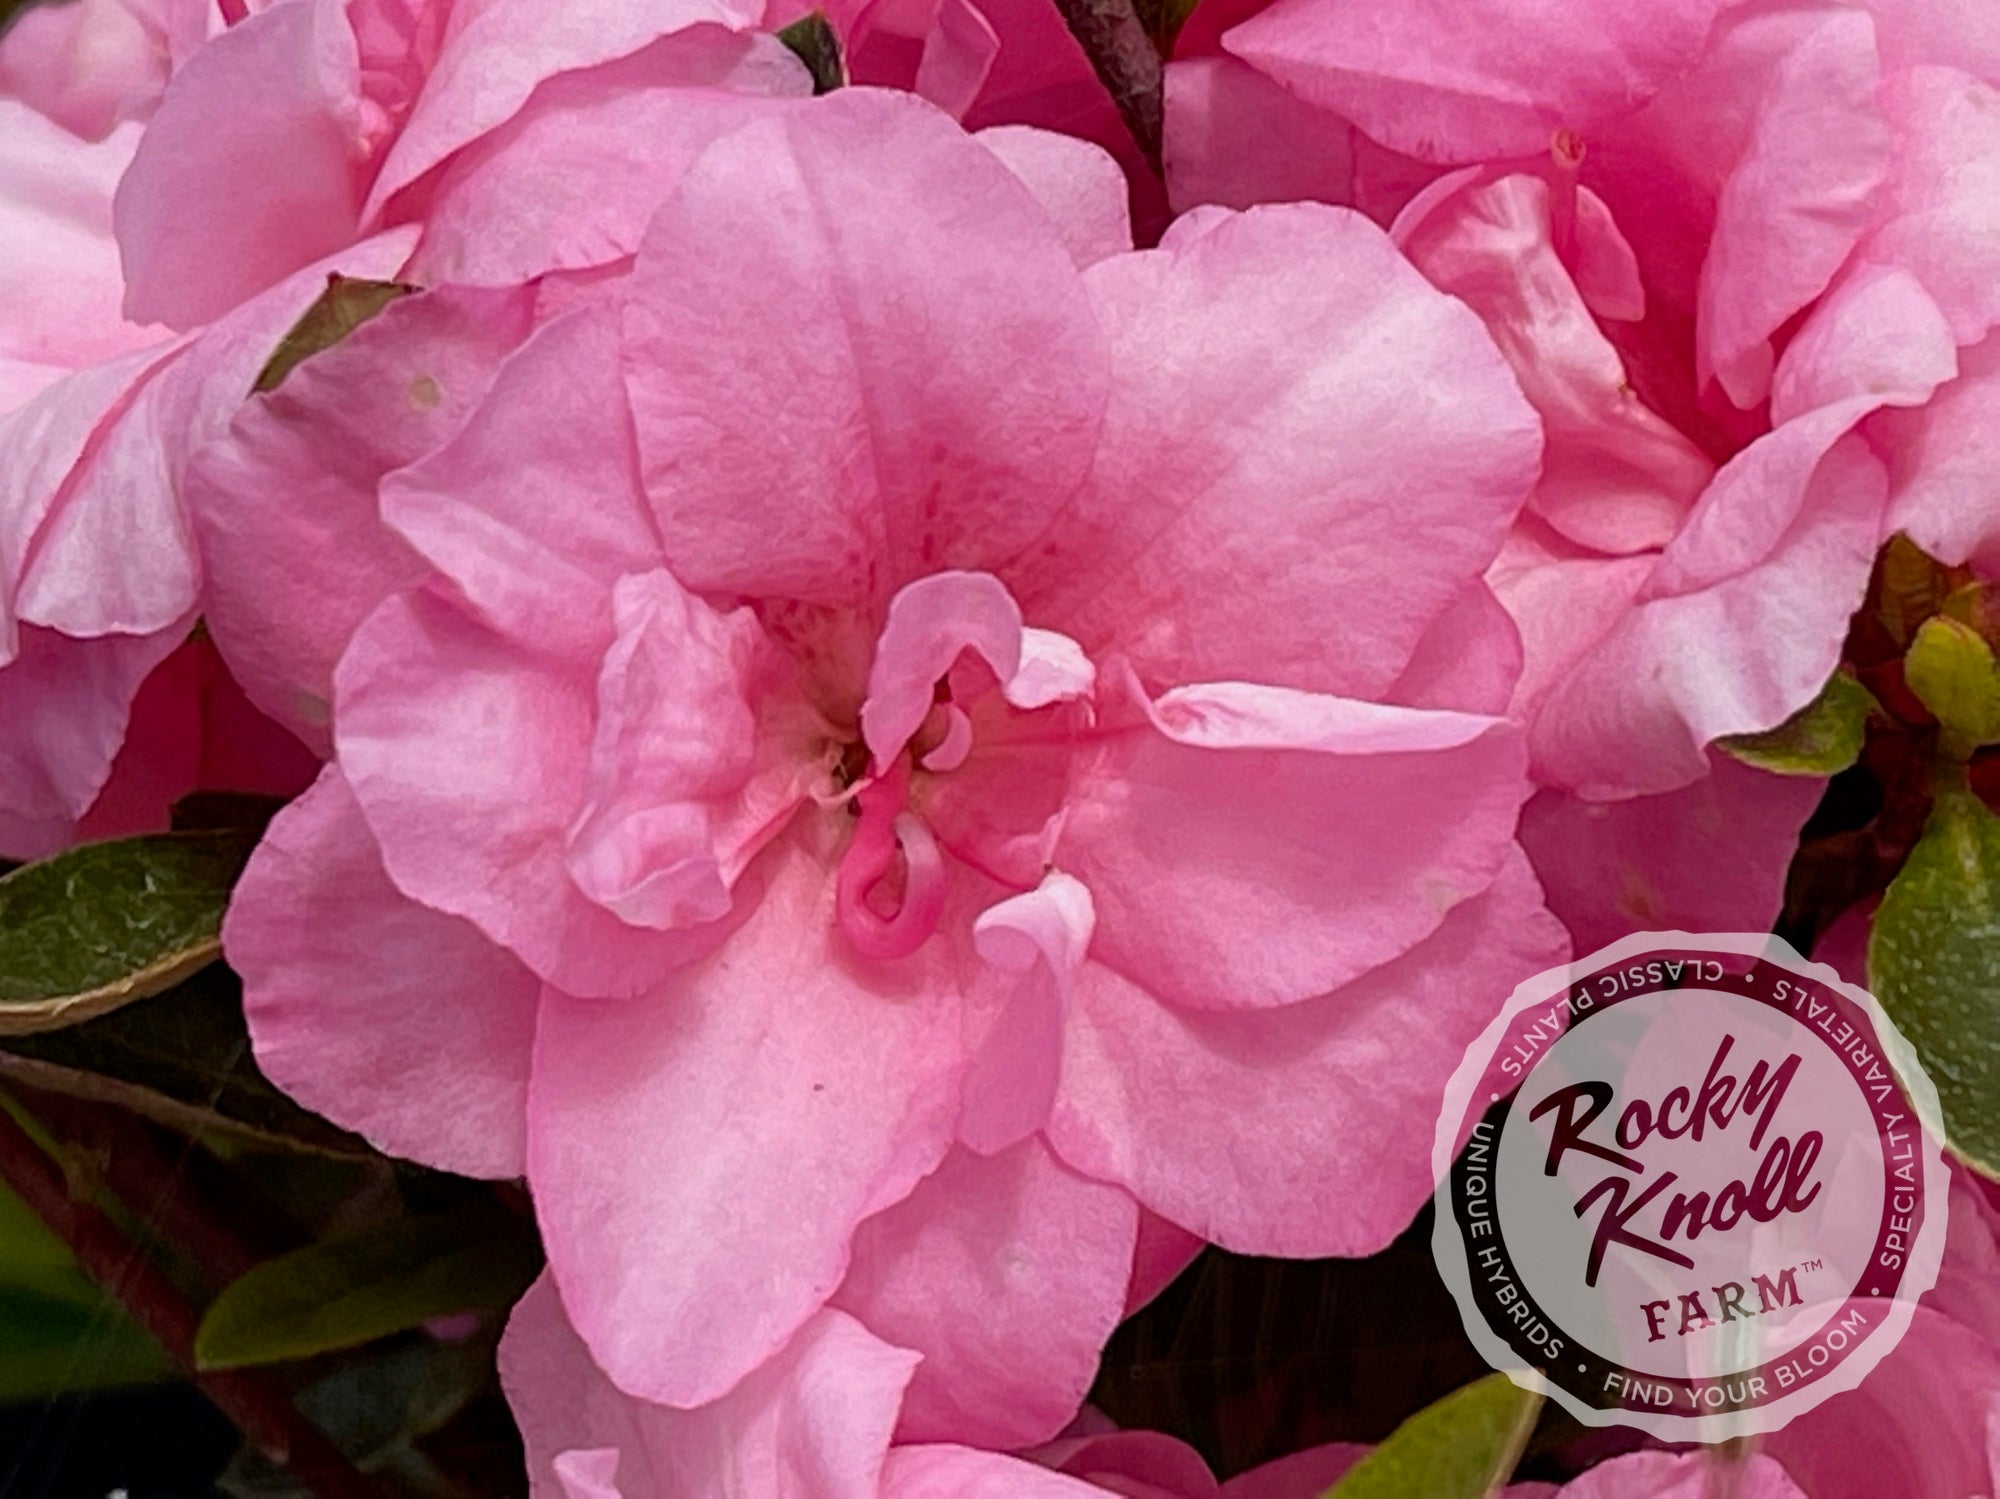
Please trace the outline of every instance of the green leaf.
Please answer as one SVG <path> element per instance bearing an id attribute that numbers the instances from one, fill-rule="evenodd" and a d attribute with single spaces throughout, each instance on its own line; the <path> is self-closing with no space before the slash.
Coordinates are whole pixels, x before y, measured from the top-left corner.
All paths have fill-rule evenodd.
<path id="1" fill-rule="evenodd" d="M 2000 640 L 2000 583 L 1988 581 L 1973 581 L 1955 589 L 1941 603 L 1939 612 L 1976 630 L 1990 644 Z"/>
<path id="2" fill-rule="evenodd" d="M 0 877 L 0 1035 L 19 1035 L 69 1026 L 170 988 L 219 957 L 219 927 L 230 891 L 257 840 L 252 831 L 157 834 L 80 846 Z"/>
<path id="3" fill-rule="evenodd" d="M 118 1104 L 153 1121 L 198 1137 L 216 1134 L 251 1145 L 350 1157 L 373 1156 L 366 1143 L 296 1105 L 260 1074 L 252 1058 L 237 979 L 223 964 L 213 964 L 172 990 L 64 1030 L 0 1040 L 0 1078 L 79 1098 Z"/>
<path id="4" fill-rule="evenodd" d="M 778 40 L 796 55 L 806 67 L 811 78 L 815 95 L 823 95 L 843 86 L 846 80 L 845 68 L 837 35 L 824 13 L 816 10 L 779 30 L 776 34 Z"/>
<path id="5" fill-rule="evenodd" d="M 1892 535 L 1879 555 L 1870 588 L 1871 608 L 1897 649 L 1907 646 L 1925 620 L 1939 612 L 1946 598 L 1970 576 L 1961 569 L 1948 569 L 1901 533 Z"/>
<path id="6" fill-rule="evenodd" d="M 440 1430 L 480 1397 L 496 1395 L 495 1347 L 496 1329 L 452 1343 L 428 1338 L 404 1340 L 371 1357 L 356 1357 L 298 1393 L 298 1410 L 331 1439 L 358 1469 L 376 1479 L 386 1494 L 462 1499 L 468 1494 L 506 1492 L 497 1482 L 473 1483 L 451 1481 L 422 1450 L 421 1440 Z M 246 1442 L 216 1486 L 233 1499 L 315 1499 L 297 1479 Z"/>
<path id="7" fill-rule="evenodd" d="M 1907 685 L 1940 724 L 1947 752 L 1966 760 L 1976 747 L 2000 741 L 2000 675 L 1992 649 L 1973 627 L 1941 615 L 1923 622 L 1905 657 L 1904 672 Z"/>
<path id="8" fill-rule="evenodd" d="M 1886 893 L 1875 917 L 1867 955 L 1871 988 L 1916 1051 L 1939 1094 L 1947 1140 L 1957 1153 L 1990 1177 L 2000 1177 L 2000 819 L 1960 783 L 1941 788 L 1921 838 Z"/>
<path id="9" fill-rule="evenodd" d="M 314 354 L 334 346 L 397 299 L 419 289 L 403 283 L 374 281 L 329 273 L 326 289 L 282 338 L 253 385 L 254 394 L 276 390 L 299 364 Z"/>
<path id="10" fill-rule="evenodd" d="M 174 1370 L 165 1352 L 83 1273 L 67 1248 L 18 1197 L 0 1187 L 0 1402 L 36 1399 L 64 1393 L 149 1382 L 173 1376 Z"/>
<path id="11" fill-rule="evenodd" d="M 1533 1427 L 1542 1402 L 1542 1396 L 1519 1388 L 1505 1374 L 1495 1374 L 1462 1388 L 1407 1418 L 1379 1447 L 1349 1470 L 1323 1499 L 1482 1499 L 1498 1491 L 1511 1475 Z"/>
<path id="12" fill-rule="evenodd" d="M 504 1214 L 460 1212 L 407 1217 L 351 1236 L 315 1244 L 259 1265 L 224 1289 L 206 1313 L 196 1338 L 195 1355 L 201 1369 L 218 1369 L 291 1360 L 358 1345 L 452 1314 L 500 1311 L 517 1300 L 540 1270 L 542 1253 L 529 1223 Z"/>
<path id="13" fill-rule="evenodd" d="M 1776 727 L 1761 733 L 1722 737 L 1717 744 L 1736 759 L 1758 768 L 1786 775 L 1829 776 L 1853 766 L 1862 751 L 1869 714 L 1878 710 L 1877 700 L 1856 677 L 1844 669 L 1835 672 L 1812 703 Z"/>

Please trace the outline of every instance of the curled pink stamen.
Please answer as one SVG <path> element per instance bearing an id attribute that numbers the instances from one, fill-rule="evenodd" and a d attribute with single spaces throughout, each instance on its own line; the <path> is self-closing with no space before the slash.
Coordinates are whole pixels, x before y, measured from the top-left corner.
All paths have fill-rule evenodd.
<path id="1" fill-rule="evenodd" d="M 938 742 L 921 758 L 925 770 L 941 773 L 956 769 L 968 758 L 973 742 L 973 732 L 970 718 L 963 709 L 952 703 L 943 703 L 933 710 L 933 717 L 942 719 L 942 733 Z"/>
<path id="2" fill-rule="evenodd" d="M 897 770 L 863 791 L 859 799 L 860 814 L 852 841 L 841 862 L 836 883 L 836 918 L 844 936 L 861 956 L 877 959 L 902 958 L 916 951 L 937 927 L 944 907 L 945 877 L 942 855 L 924 820 L 905 809 L 909 775 L 906 761 Z M 883 916 L 869 899 L 893 867 L 899 849 L 905 866 L 901 902 L 893 915 Z"/>

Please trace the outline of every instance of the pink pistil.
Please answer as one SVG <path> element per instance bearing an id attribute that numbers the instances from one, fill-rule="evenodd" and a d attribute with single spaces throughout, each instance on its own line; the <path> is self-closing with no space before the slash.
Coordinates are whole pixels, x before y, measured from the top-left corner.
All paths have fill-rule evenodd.
<path id="1" fill-rule="evenodd" d="M 907 759 L 899 759 L 894 769 L 858 794 L 859 815 L 851 844 L 842 859 L 837 877 L 836 906 L 838 923 L 849 943 L 863 956 L 876 959 L 897 959 L 915 952 L 935 930 L 943 912 L 945 889 L 944 860 L 924 820 L 906 809 L 910 772 Z M 901 902 L 893 915 L 883 916 L 869 899 L 893 869 L 899 849 L 904 865 Z"/>

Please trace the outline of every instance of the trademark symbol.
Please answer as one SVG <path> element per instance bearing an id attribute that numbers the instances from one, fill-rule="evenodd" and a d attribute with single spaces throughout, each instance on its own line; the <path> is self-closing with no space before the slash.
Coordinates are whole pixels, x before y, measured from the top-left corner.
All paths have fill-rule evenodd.
<path id="1" fill-rule="evenodd" d="M 1801 1262 L 1798 1268 L 1800 1272 L 1818 1271 L 1822 1269 L 1822 1260 L 1814 1259 L 1809 1261 Z"/>

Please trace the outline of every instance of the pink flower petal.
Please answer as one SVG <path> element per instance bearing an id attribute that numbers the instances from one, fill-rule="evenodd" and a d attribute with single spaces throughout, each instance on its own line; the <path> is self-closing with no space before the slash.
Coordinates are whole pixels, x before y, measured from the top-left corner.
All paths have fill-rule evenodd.
<path id="1" fill-rule="evenodd" d="M 1525 860 L 1515 855 L 1487 893 L 1458 905 L 1430 939 L 1399 960 L 1324 996 L 1270 1011 L 1203 1013 L 1167 1008 L 1102 964 L 1089 964 L 1080 976 L 1065 1048 L 1063 1080 L 1049 1136 L 1060 1158 L 1092 1177 L 1122 1183 L 1150 1210 L 1237 1252 L 1291 1256 L 1366 1255 L 1388 1244 L 1433 1190 L 1427 1149 L 1448 1074 L 1499 1001 L 1520 979 L 1554 963 L 1569 949 L 1559 926 L 1544 910 Z"/>
<path id="2" fill-rule="evenodd" d="M 1001 45 L 993 28 L 974 0 L 938 0 L 934 21 L 925 38 L 912 82 L 914 92 L 927 99 L 955 118 L 962 118 L 980 96 L 992 72 Z"/>
<path id="3" fill-rule="evenodd" d="M 1133 248 L 1131 217 L 1126 179 L 1116 160 L 1093 143 L 1048 130 L 1005 124 L 980 131 L 974 138 L 995 154 L 1036 197 L 1057 228 L 1079 269 Z"/>
<path id="4" fill-rule="evenodd" d="M 715 145 L 690 170 L 651 228 L 631 279 L 626 362 L 646 479 L 677 574 L 692 589 L 880 608 L 903 582 L 948 567 L 982 568 L 1031 546 L 1083 475 L 1101 412 L 1104 356 L 1069 253 L 1033 197 L 993 154 L 912 97 L 851 89 L 815 102 L 812 109 L 757 123 Z M 773 215 L 791 227 L 772 235 Z"/>
<path id="5" fill-rule="evenodd" d="M 185 633 L 185 621 L 180 629 L 143 637 L 113 635 L 84 641 L 31 627 L 19 631 L 19 653 L 0 669 L 0 857 L 27 859 L 51 854 L 70 841 L 75 827 L 103 788 L 126 733 L 133 700 L 146 676 L 173 650 Z"/>
<path id="6" fill-rule="evenodd" d="M 880 1499 L 1103 1499 L 1104 1489 L 1006 1455 L 961 1446 L 940 1444 L 896 1448 L 890 1452 L 884 1465 Z"/>
<path id="7" fill-rule="evenodd" d="M 566 1450 L 554 1458 L 550 1466 L 553 1473 L 561 1485 L 565 1499 L 623 1499 L 617 1483 L 620 1453 L 615 1447 Z"/>
<path id="8" fill-rule="evenodd" d="M 1715 466 L 1697 447 L 1642 402 L 1628 382 L 1623 363 L 1604 336 L 1555 243 L 1551 185 L 1541 177 L 1518 174 L 1489 182 L 1469 181 L 1439 201 L 1418 200 L 1392 231 L 1405 252 L 1435 285 L 1467 302 L 1483 319 L 1547 430 L 1543 472 L 1530 505 L 1561 534 L 1601 552 L 1627 553 L 1665 544 L 1712 476 Z M 1597 241 L 1572 230 L 1571 259 L 1580 243 Z"/>
<path id="9" fill-rule="evenodd" d="M 1159 1432 L 1140 1430 L 1114 1430 L 1053 1443 L 1032 1454 L 1036 1460 L 1099 1486 L 1103 1490 L 1140 1499 L 1213 1499 L 1221 1492 L 1205 1462 L 1188 1444 Z"/>
<path id="10" fill-rule="evenodd" d="M 80 141 L 20 103 L 0 98 L 0 269 L 0 356 L 48 367 L 53 374 L 158 342 L 162 331 L 126 323 L 122 311 L 123 275 L 112 230 L 111 196 L 137 145 L 138 129 L 126 129 L 96 145 Z M 51 9 L 38 7 L 17 16 L 0 45 L 0 76 L 12 44 L 36 22 L 84 9 L 82 4 Z M 0 396 L 0 410 L 13 403 Z"/>
<path id="11" fill-rule="evenodd" d="M 389 884 L 376 843 L 337 767 L 329 767 L 307 794 L 278 815 L 235 890 L 224 932 L 225 952 L 244 980 L 245 1009 L 259 1066 L 298 1101 L 388 1150 L 446 1170 L 481 1176 L 517 1176 L 524 1170 L 527 1083 L 539 983 L 523 966 L 465 922 L 411 901 Z"/>
<path id="12" fill-rule="evenodd" d="M 1766 394 L 1772 362 L 1770 341 L 1787 319 L 1822 290 L 1868 226 L 1875 191 L 1887 174 L 1891 138 L 1875 102 L 1881 79 L 1871 23 L 1862 13 L 1840 10 L 1802 32 L 1758 101 L 1742 155 L 1721 185 L 1713 237 L 1702 274 L 1702 297 L 1697 322 L 1698 357 L 1739 407 L 1752 407 Z"/>
<path id="13" fill-rule="evenodd" d="M 1380 232 L 1354 214 L 1295 204 L 1218 218 L 1206 232 L 1094 265 L 1084 276 L 1115 352 L 1114 392 L 1091 485 L 1041 552 L 1002 572 L 1031 623 L 1071 634 L 1095 660 L 1122 651 L 1153 688 L 1193 681 L 1243 680 L 1367 697 L 1402 671 L 1423 631 L 1492 556 L 1535 475 L 1539 427 L 1487 335 L 1463 305 L 1426 286 Z"/>
<path id="14" fill-rule="evenodd" d="M 1494 715 L 1505 714 L 1522 671 L 1524 658 L 1520 630 L 1485 582 L 1474 582 L 1430 625 L 1398 680 L 1385 692 L 1385 700 L 1410 707 L 1448 709 Z"/>
<path id="15" fill-rule="evenodd" d="M 586 897 L 569 876 L 564 849 L 568 828 L 587 791 L 595 707 L 589 676 L 520 649 L 433 595 L 421 592 L 389 598 L 361 627 L 336 673 L 336 741 L 341 765 L 382 846 L 383 861 L 398 888 L 425 904 L 470 920 L 542 976 L 572 993 L 642 995 L 670 969 L 713 946 L 721 931 L 704 928 L 691 933 L 640 931 Z"/>
<path id="16" fill-rule="evenodd" d="M 22 618 L 76 635 L 153 633 L 176 623 L 194 604 L 199 568 L 179 492 L 189 454 L 222 434 L 278 341 L 322 291 L 328 271 L 336 269 L 358 276 L 379 276 L 408 252 L 407 235 L 387 235 L 339 251 L 331 262 L 310 266 L 230 311 L 224 319 L 130 375 L 126 389 L 109 403 L 65 472 L 55 443 L 38 451 L 31 481 L 37 488 L 59 474 L 18 577 L 14 608 Z M 11 509 L 16 496 L 0 490 L 0 506 Z M 75 378 L 95 382 L 97 371 L 86 371 Z"/>
<path id="17" fill-rule="evenodd" d="M 1912 275 L 1899 269 L 1865 265 L 1841 279 L 1804 320 L 1778 364 L 1771 394 L 1771 422 L 1777 428 L 1820 408 L 1865 397 L 1903 405 L 1919 405 L 1958 372 L 1957 352 L 1941 309 Z"/>
<path id="18" fill-rule="evenodd" d="M 1089 891 L 1071 877 L 1052 870 L 1036 889 L 989 906 L 974 922 L 974 942 L 994 982 L 972 987 L 969 997 L 976 1003 L 983 989 L 991 993 L 988 1027 L 972 1046 L 958 1136 L 974 1150 L 991 1155 L 1043 1128 L 1056 1092 L 1065 1009 L 1077 969 L 1084 960 L 1095 922 Z"/>
<path id="19" fill-rule="evenodd" d="M 1566 0 L 1282 0 L 1225 34 L 1223 45 L 1310 102 L 1344 117 L 1390 148 L 1443 164 L 1540 154 L 1560 128 L 1586 132 L 1634 110 L 1667 79 L 1695 61 L 1725 0 L 1606 0 L 1582 15 Z"/>
<path id="20" fill-rule="evenodd" d="M 541 83 L 519 113 L 459 153 L 441 174 L 424 210 L 424 237 L 409 270 L 418 280 L 505 284 L 557 269 L 581 271 L 633 255 L 654 210 L 672 191 L 680 175 L 713 140 L 810 93 L 811 80 L 795 56 L 774 38 L 734 34 L 706 24 L 665 38 L 632 55 L 583 71 L 560 74 Z"/>
<path id="21" fill-rule="evenodd" d="M 333 668 L 361 620 L 386 596 L 421 579 L 426 569 L 403 540 L 382 526 L 377 491 L 383 476 L 435 449 L 472 414 L 505 355 L 527 332 L 533 302 L 525 290 L 486 292 L 448 288 L 399 299 L 338 344 L 298 365 L 277 391 L 245 401 L 224 437 L 201 450 L 191 462 L 184 490 L 207 574 L 203 611 L 212 634 L 255 703 L 315 745 L 328 745 Z"/>
<path id="22" fill-rule="evenodd" d="M 1487 887 L 1503 863 L 1524 792 L 1524 745 L 1503 721 L 1479 716 L 1396 708 L 1236 684 L 1214 684 L 1167 693 L 1152 708 L 1155 731 L 1136 730 L 1106 739 L 1076 771 L 1057 859 L 1091 891 L 1098 915 L 1092 957 L 1166 1003 L 1207 1010 L 1283 1005 L 1325 993 L 1404 953 L 1433 931 L 1455 905 Z"/>
<path id="23" fill-rule="evenodd" d="M 1611 1458 L 1555 1492 L 1555 1499 L 1710 1499 L 1722 1485 L 1736 1499 L 1809 1499 L 1776 1459 L 1756 1453 L 1740 1464 L 1699 1450 L 1683 1453 L 1647 1451 Z M 1812 1499 L 1822 1499 L 1819 1491 L 1814 1489 Z"/>
<path id="24" fill-rule="evenodd" d="M 1704 746 L 1718 736 L 1771 728 L 1811 701 L 1836 666 L 1849 618 L 1862 600 L 1881 532 L 1887 482 L 1881 464 L 1849 429 L 1877 398 L 1856 398 L 1794 421 L 1727 464 L 1664 560 L 1642 579 L 1627 570 L 1645 558 L 1624 559 L 1614 566 L 1553 558 L 1494 584 L 1529 640 L 1529 677 L 1546 683 L 1529 729 L 1535 779 L 1595 799 L 1674 790 L 1705 774 Z M 1597 616 L 1597 638 L 1581 643 L 1560 622 L 1534 623 L 1531 614 L 1552 608 Z M 1578 654 L 1553 680 L 1537 662 L 1538 639 Z M 1635 608 L 1622 608 L 1619 595 L 1644 588 Z"/>
<path id="25" fill-rule="evenodd" d="M 1166 68 L 1164 166 L 1171 203 L 1180 212 L 1205 203 L 1240 209 L 1271 202 L 1312 201 L 1355 206 L 1355 130 L 1276 83 L 1252 65 L 1228 56 L 1204 56 L 1169 63 Z"/>
<path id="26" fill-rule="evenodd" d="M 89 452 L 104 442 L 102 434 L 128 410 L 134 389 L 170 354 L 146 348 L 57 378 L 16 408 L 0 416 L 0 453 L 7 461 L 0 468 L 0 661 L 13 656 L 19 580 L 32 559 L 35 542 L 61 500 L 69 478 Z"/>
<path id="27" fill-rule="evenodd" d="M 1188 1268 L 1206 1247 L 1205 1241 L 1143 1208 L 1140 1213 L 1131 1282 L 1128 1287 L 1125 1316 L 1129 1317 L 1151 1302 Z"/>
<path id="28" fill-rule="evenodd" d="M 191 58 L 170 85 L 116 194 L 116 227 L 127 279 L 126 313 L 137 322 L 161 322 L 183 329 L 213 320 L 240 302 L 356 238 L 362 187 L 356 159 L 359 55 L 342 7 L 322 0 L 294 0 L 272 6 L 218 36 Z"/>
<path id="29" fill-rule="evenodd" d="M 1138 1206 L 1123 1190 L 1085 1181 L 1054 1160 L 1040 1140 L 1030 1139 L 990 1159 L 957 1149 L 902 1202 L 863 1222 L 855 1233 L 852 1262 L 832 1305 L 853 1314 L 877 1335 L 925 1355 L 911 1382 L 896 1433 L 900 1442 L 959 1440 L 989 1448 L 1012 1449 L 1046 1441 L 1071 1421 L 1096 1375 L 1100 1351 L 1122 1314 L 1136 1230 Z"/>
<path id="30" fill-rule="evenodd" d="M 589 795 L 568 836 L 567 865 L 580 890 L 635 926 L 669 930 L 721 919 L 731 908 L 730 888 L 749 861 L 803 799 L 808 766 L 776 767 L 766 786 L 752 788 L 760 746 L 753 691 L 774 668 L 770 643 L 748 609 L 720 613 L 687 593 L 663 570 L 619 579 L 612 596 L 618 634 L 601 667 Z"/>
<path id="31" fill-rule="evenodd" d="M 832 876 L 825 862 L 789 839 L 773 847 L 751 877 L 767 882 L 761 903 L 718 954 L 668 977 L 640 1002 L 617 1005 L 545 995 L 531 1087 L 529 1168 L 552 1268 L 579 1328 L 610 1377 L 631 1393 L 684 1406 L 715 1399 L 775 1350 L 830 1296 L 846 1269 L 849 1239 L 858 1221 L 899 1201 L 943 1158 L 957 1110 L 958 1014 L 940 973 L 942 943 L 896 966 L 852 966 L 834 933 Z M 643 1143 L 643 1149 L 605 1150 L 606 1139 Z"/>
<path id="32" fill-rule="evenodd" d="M 472 610 L 492 628 L 550 656 L 568 659 L 591 671 L 614 635 L 610 591 L 620 576 L 650 571 L 661 562 L 658 539 L 637 486 L 629 417 L 618 372 L 615 319 L 595 307 L 565 314 L 539 329 L 490 373 L 490 388 L 466 389 L 478 403 L 447 442 L 381 480 L 381 518 L 449 581 Z M 507 293 L 510 311 L 524 291 Z"/>
<path id="33" fill-rule="evenodd" d="M 1921 407 L 1883 411 L 1869 421 L 1869 429 L 1890 459 L 1892 493 L 1886 530 L 1903 531 L 1927 551 L 1953 566 L 1975 559 L 1990 569 L 2000 566 L 2000 515 L 1994 508 L 1993 474 L 2000 471 L 2000 336 L 1994 336 L 1961 354 L 1961 373 Z"/>
<path id="34" fill-rule="evenodd" d="M 89 141 L 102 141 L 120 121 L 149 117 L 174 69 L 207 38 L 209 15 L 208 0 L 81 0 L 75 4 L 25 9 L 13 18 L 0 42 L 0 93 L 17 97 L 68 132 Z"/>
<path id="35" fill-rule="evenodd" d="M 564 1454 L 615 1451 L 618 1492 L 631 1499 L 718 1494 L 794 1494 L 821 1499 L 879 1499 L 884 1455 L 903 1390 L 917 1357 L 881 1341 L 844 1314 L 830 1311 L 815 1315 L 789 1344 L 727 1395 L 700 1409 L 682 1411 L 642 1401 L 614 1387 L 570 1324 L 552 1280 L 544 1275 L 514 1310 L 499 1349 L 500 1378 L 524 1436 L 532 1495 L 545 1499 L 559 1492 L 552 1480 Z"/>
<path id="36" fill-rule="evenodd" d="M 629 0 L 574 0 L 556 7 L 533 0 L 464 0 L 452 7 L 449 32 L 419 98 L 383 164 L 368 198 L 366 218 L 375 219 L 389 199 L 454 153 L 517 113 L 544 79 L 627 56 L 659 38 L 708 22 L 737 31 L 755 23 L 764 8 L 759 0 L 674 0 L 667 5 Z"/>
<path id="37" fill-rule="evenodd" d="M 1321 1499 L 1370 1449 L 1364 1445 L 1337 1443 L 1316 1447 L 1272 1461 L 1234 1477 L 1221 1487 L 1222 1499 Z M 1503 1493 L 1514 1499 L 1515 1489 L 1512 1485 Z"/>
<path id="38" fill-rule="evenodd" d="M 2000 73 L 1982 82 L 1952 68 L 1922 67 L 1890 79 L 1883 90 L 1883 107 L 1895 132 L 1895 156 L 1877 213 L 1879 221 L 1858 250 L 1867 260 L 1899 266 L 1914 275 L 1943 308 L 1959 344 L 1977 343 L 2000 318 L 2000 178 Z"/>
<path id="39" fill-rule="evenodd" d="M 1821 778 L 1780 776 L 1756 770 L 1716 752 L 1709 775 L 1677 791 L 1613 802 L 1587 802 L 1558 790 L 1541 791 L 1523 810 L 1520 837 L 1546 892 L 1550 910 L 1567 924 L 1578 953 L 1589 953 L 1637 931 L 1748 932 L 1771 930 L 1782 908 L 1786 876 L 1802 826 L 1821 798 L 1825 783 Z"/>
<path id="40" fill-rule="evenodd" d="M 860 718 L 865 740 L 878 766 L 888 766 L 901 752 L 935 706 L 935 687 L 965 650 L 979 655 L 1003 683 L 1012 679 L 1022 662 L 1022 622 L 1019 608 L 1001 581 L 986 573 L 945 570 L 903 586 L 891 600 L 871 668 Z"/>

